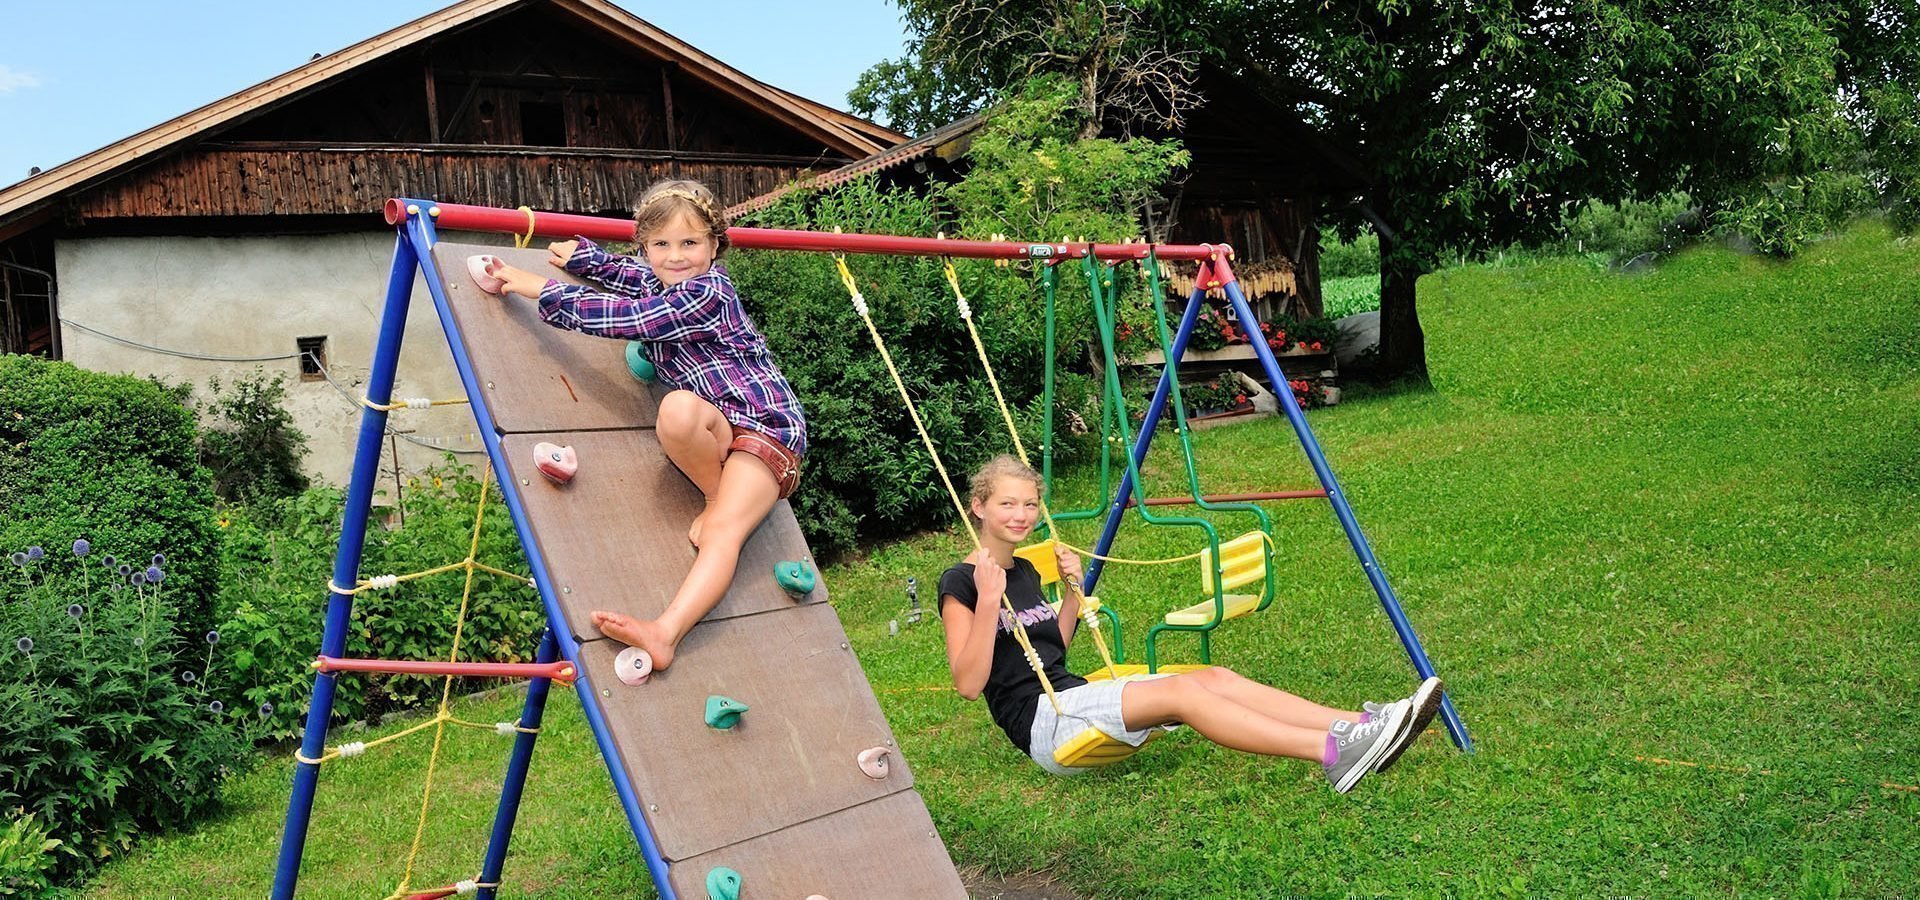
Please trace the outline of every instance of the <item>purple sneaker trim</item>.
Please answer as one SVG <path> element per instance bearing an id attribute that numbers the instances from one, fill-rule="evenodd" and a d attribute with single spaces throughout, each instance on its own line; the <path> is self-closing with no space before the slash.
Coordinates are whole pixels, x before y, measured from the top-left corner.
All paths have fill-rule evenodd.
<path id="1" fill-rule="evenodd" d="M 1326 738 L 1323 754 L 1323 768 L 1329 768 L 1334 765 L 1338 758 L 1338 751 L 1336 739 L 1330 731 Z"/>

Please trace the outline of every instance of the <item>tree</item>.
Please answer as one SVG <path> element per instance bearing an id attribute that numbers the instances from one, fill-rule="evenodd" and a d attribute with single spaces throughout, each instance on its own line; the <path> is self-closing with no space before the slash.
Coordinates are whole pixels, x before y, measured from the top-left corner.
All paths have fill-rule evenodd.
<path id="1" fill-rule="evenodd" d="M 999 0 L 897 0 L 911 35 L 908 56 L 878 64 L 864 73 L 849 98 L 850 107 L 865 116 L 883 115 L 895 127 L 921 134 L 978 108 L 993 97 L 1040 74 L 1066 75 L 1076 84 L 1083 139 L 1098 135 L 1104 124 L 1147 123 L 1174 130 L 1199 99 L 1192 85 L 1206 31 L 1183 4 L 1158 0 L 1038 0 L 1020 5 Z"/>
<path id="2" fill-rule="evenodd" d="M 1701 202 L 1715 225 L 1749 234 L 1765 251 L 1786 254 L 1879 191 L 1898 223 L 1920 222 L 1920 136 L 1914 0 L 1817 6 L 1792 0 L 1594 0 L 1578 4 L 1291 0 L 1173 4 L 1139 1 L 1126 46 L 1156 47 L 1181 60 L 1201 52 L 1290 108 L 1356 157 L 1373 182 L 1365 196 L 1332 205 L 1333 224 L 1347 234 L 1369 225 L 1381 234 L 1381 374 L 1424 377 L 1426 358 L 1415 298 L 1415 281 L 1447 257 L 1546 237 L 1559 227 L 1567 204 L 1588 199 L 1619 200 L 1682 189 Z M 968 85 L 1006 85 L 1035 66 L 1087 67 L 1089 57 L 1051 62 L 1038 38 L 990 47 L 955 47 L 947 34 L 1026 35 L 1045 20 L 1035 12 L 972 0 L 904 0 L 923 66 L 957 66 Z"/>

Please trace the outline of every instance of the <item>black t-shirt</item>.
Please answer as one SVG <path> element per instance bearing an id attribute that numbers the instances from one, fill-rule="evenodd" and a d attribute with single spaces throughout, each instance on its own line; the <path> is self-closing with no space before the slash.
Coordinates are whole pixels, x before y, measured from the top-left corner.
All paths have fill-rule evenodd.
<path id="1" fill-rule="evenodd" d="M 1005 608 L 1001 609 L 989 676 L 982 693 L 992 717 L 1022 753 L 1028 753 L 1033 717 L 1044 690 L 1016 639 Z M 1037 569 L 1025 559 L 1017 558 L 1007 575 L 1006 596 L 1022 624 L 1056 692 L 1086 684 L 1086 680 L 1066 670 L 1064 662 L 1066 651 L 1055 611 L 1047 604 Z M 978 599 L 973 578 L 974 565 L 962 562 L 947 569 L 939 580 L 942 615 L 948 595 L 973 610 Z"/>

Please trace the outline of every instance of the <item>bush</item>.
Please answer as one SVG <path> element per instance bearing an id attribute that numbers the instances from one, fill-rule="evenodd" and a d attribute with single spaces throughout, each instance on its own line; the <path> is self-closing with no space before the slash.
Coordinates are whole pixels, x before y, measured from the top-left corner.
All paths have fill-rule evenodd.
<path id="1" fill-rule="evenodd" d="M 1374 311 L 1380 309 L 1380 279 L 1377 273 L 1322 281 L 1323 313 L 1326 318 L 1336 320 L 1360 313 Z"/>
<path id="2" fill-rule="evenodd" d="M 54 853 L 62 847 L 62 841 L 50 837 L 47 829 L 36 821 L 34 816 L 29 815 L 0 823 L 0 897 L 37 897 L 49 892 L 52 887 L 52 873 L 57 864 Z"/>
<path id="3" fill-rule="evenodd" d="M 183 632 L 197 634 L 211 626 L 211 600 L 218 588 L 218 539 L 208 472 L 198 464 L 193 416 L 179 394 L 138 378 L 89 372 L 64 363 L 23 356 L 0 356 L 0 548 L 61 547 L 80 537 L 138 559 L 162 552 L 171 562 L 167 568 L 169 601 L 179 609 Z M 57 574 L 78 569 L 79 561 L 54 553 L 45 563 Z"/>
<path id="4" fill-rule="evenodd" d="M 214 675 L 262 719 L 265 736 L 285 739 L 300 734 L 315 678 L 309 667 L 320 648 L 343 501 L 341 490 L 323 485 L 294 496 L 230 509 L 225 520 L 224 566 L 228 574 L 218 601 L 222 654 L 215 660 Z M 450 464 L 410 478 L 404 497 L 405 525 L 397 530 L 370 529 L 363 553 L 363 574 L 408 574 L 461 560 L 469 545 L 480 484 L 468 469 Z M 463 575 L 455 571 L 355 595 L 347 656 L 395 659 L 445 659 L 451 646 Z M 462 660 L 519 662 L 533 659 L 546 617 L 538 595 L 528 583 L 476 573 L 462 641 Z M 334 702 L 335 721 L 361 721 L 438 702 L 441 681 L 436 678 L 357 674 L 339 679 Z M 491 496 L 476 559 L 507 571 L 528 571 L 497 487 Z"/>
<path id="5" fill-rule="evenodd" d="M 829 258 L 820 255 L 745 251 L 734 254 L 732 271 L 747 304 L 808 411 L 810 450 L 794 509 L 816 552 L 831 553 L 852 547 L 857 538 L 951 524 L 952 506 L 882 361 L 872 347 Z M 1103 241 L 1122 241 L 1136 233 L 1131 210 L 1185 158 L 1176 145 L 1146 141 L 1076 140 L 1071 90 L 1045 80 L 1006 104 L 973 140 L 968 176 L 929 197 L 879 187 L 865 178 L 826 192 L 798 191 L 753 218 L 761 226 L 933 237 L 939 231 L 982 240 L 1003 232 L 1025 239 L 1068 236 Z M 1011 449 L 1006 429 L 937 259 L 856 257 L 850 264 L 882 336 L 951 476 L 961 480 L 989 456 Z M 1045 369 L 1044 306 L 1037 272 L 963 261 L 957 267 L 982 338 L 1029 454 L 1037 458 Z M 1055 423 L 1057 460 L 1088 451 L 1094 441 L 1070 436 L 1069 414 L 1097 423 L 1097 387 L 1086 374 L 1086 344 L 1093 334 L 1084 277 L 1078 265 L 1060 266 Z M 1148 315 L 1137 277 L 1123 276 L 1123 319 L 1139 323 Z"/>
<path id="6" fill-rule="evenodd" d="M 199 459 L 212 472 L 215 493 L 224 500 L 239 502 L 293 496 L 309 486 L 300 464 L 306 450 L 306 436 L 293 423 L 293 417 L 281 406 L 286 397 L 284 372 L 269 374 L 258 368 L 250 375 L 235 378 L 224 387 L 217 377 L 209 381 L 210 400 L 201 405 L 203 427 Z"/>
<path id="7" fill-rule="evenodd" d="M 1376 283 L 1379 272 L 1379 247 L 1377 235 L 1370 230 L 1359 234 L 1352 240 L 1325 245 L 1320 249 L 1319 262 L 1319 272 L 1323 283 L 1333 280 L 1361 276 L 1373 276 Z"/>
<path id="8" fill-rule="evenodd" d="M 162 556 L 121 563 L 83 543 L 70 543 L 49 554 L 37 547 L 12 552 L 0 581 L 0 656 L 0 808 L 25 810 L 43 820 L 61 849 L 39 871 L 62 881 L 81 875 L 106 858 L 127 849 L 143 832 L 186 824 L 217 802 L 219 785 L 246 750 L 235 711 L 206 680 L 214 642 L 180 639 L 173 579 Z"/>

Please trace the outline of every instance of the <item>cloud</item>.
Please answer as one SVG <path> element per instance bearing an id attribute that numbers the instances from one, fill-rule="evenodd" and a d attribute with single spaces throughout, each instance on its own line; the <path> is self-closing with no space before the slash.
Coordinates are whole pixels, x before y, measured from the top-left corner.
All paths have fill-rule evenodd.
<path id="1" fill-rule="evenodd" d="M 0 94 L 6 94 L 22 88 L 33 88 L 41 85 L 39 78 L 29 73 L 15 70 L 4 64 L 0 64 Z"/>

